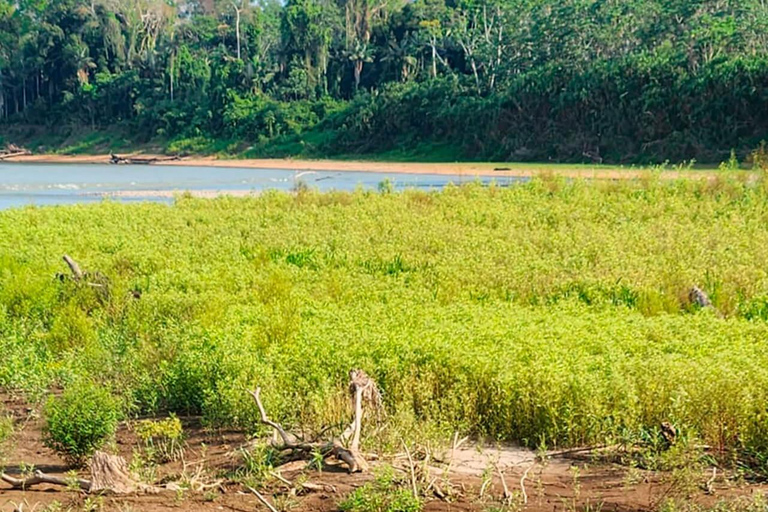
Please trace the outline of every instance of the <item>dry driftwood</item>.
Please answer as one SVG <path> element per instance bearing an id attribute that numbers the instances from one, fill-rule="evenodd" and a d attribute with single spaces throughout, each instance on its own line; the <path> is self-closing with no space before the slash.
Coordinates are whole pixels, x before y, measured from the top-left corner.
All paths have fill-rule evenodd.
<path id="1" fill-rule="evenodd" d="M 28 150 L 20 147 L 13 144 L 9 144 L 2 150 L 0 150 L 0 161 L 7 159 L 16 157 L 21 156 L 29 155 L 32 153 Z"/>
<path id="2" fill-rule="evenodd" d="M 164 157 L 122 157 L 115 154 L 110 154 L 110 163 L 118 165 L 124 164 L 141 165 L 148 165 L 161 162 L 170 161 L 175 161 L 180 160 L 180 156 L 176 155 Z"/>
<path id="3" fill-rule="evenodd" d="M 71 272 L 71 279 L 76 282 L 81 283 L 87 286 L 100 289 L 104 292 L 108 294 L 109 283 L 109 279 L 104 275 L 99 272 L 84 272 L 75 260 L 66 254 L 63 257 Z M 57 274 L 57 277 L 63 281 L 67 279 L 67 276 L 63 274 Z"/>
<path id="4" fill-rule="evenodd" d="M 146 493 L 158 492 L 160 488 L 136 481 L 130 474 L 125 461 L 122 457 L 98 451 L 93 455 L 90 466 L 91 470 L 91 480 L 64 478 L 48 475 L 38 470 L 31 476 L 22 479 L 18 479 L 4 473 L 0 473 L 0 479 L 16 489 L 26 489 L 41 484 L 48 484 L 67 487 L 74 486 L 88 493 L 100 493 L 123 494 Z"/>
<path id="5" fill-rule="evenodd" d="M 91 483 L 87 480 L 81 479 L 74 480 L 48 475 L 38 470 L 34 474 L 25 478 L 15 478 L 5 473 L 0 473 L 0 480 L 9 484 L 15 489 L 26 489 L 41 484 L 49 484 L 69 487 L 71 485 L 77 485 L 78 488 L 85 491 L 89 491 Z"/>
<path id="6" fill-rule="evenodd" d="M 8 153 L 0 154 L 0 161 L 16 157 L 29 155 L 31 154 L 30 152 L 25 150 L 26 151 L 22 151 L 13 153 Z"/>
<path id="7" fill-rule="evenodd" d="M 359 447 L 363 415 L 363 402 L 367 403 L 379 410 L 382 406 L 381 395 L 375 382 L 363 370 L 351 370 L 350 375 L 350 392 L 354 407 L 354 417 L 352 422 L 339 437 L 335 437 L 329 441 L 309 442 L 301 440 L 295 435 L 287 431 L 279 424 L 269 419 L 260 397 L 261 387 L 250 393 L 259 409 L 261 423 L 272 428 L 274 432 L 272 443 L 278 450 L 289 450 L 307 453 L 320 451 L 325 457 L 333 456 L 347 464 L 350 473 L 366 471 L 369 466 L 360 452 Z"/>
<path id="8" fill-rule="evenodd" d="M 72 273 L 74 280 L 78 281 L 83 278 L 83 273 L 78 264 L 69 256 L 65 254 L 63 258 L 69 267 Z"/>

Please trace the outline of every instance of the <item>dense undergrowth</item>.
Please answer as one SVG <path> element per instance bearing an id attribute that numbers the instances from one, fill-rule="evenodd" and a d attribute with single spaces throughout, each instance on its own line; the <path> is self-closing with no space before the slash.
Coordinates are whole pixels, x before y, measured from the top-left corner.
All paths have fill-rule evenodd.
<path id="1" fill-rule="evenodd" d="M 184 0 L 23 2 L 0 0 L 0 137 L 38 152 L 128 151 L 149 146 L 184 153 L 218 153 L 269 156 L 333 157 L 392 154 L 417 159 L 580 162 L 641 165 L 691 161 L 714 165 L 727 158 L 732 149 L 743 160 L 762 142 L 768 129 L 768 6 L 763 0 L 503 0 L 495 1 L 395 0 L 375 6 L 355 0 L 218 1 Z"/>
<path id="2" fill-rule="evenodd" d="M 594 183 L 543 178 L 508 188 L 467 185 L 438 192 L 267 193 L 259 198 L 199 200 L 181 196 L 174 205 L 119 203 L 6 210 L 0 219 L 0 388 L 41 398 L 50 388 L 83 385 L 83 378 L 103 385 L 122 401 L 125 414 L 159 413 L 200 414 L 208 424 L 256 429 L 256 410 L 245 390 L 261 384 L 269 412 L 286 423 L 311 427 L 344 421 L 347 371 L 361 366 L 379 381 L 392 424 L 454 429 L 533 446 L 576 445 L 631 438 L 669 421 L 685 436 L 724 450 L 737 449 L 757 462 L 768 447 L 768 272 L 768 190 L 763 182 L 748 184 L 743 179 L 663 183 L 650 175 L 636 182 Z M 67 270 L 60 258 L 65 253 L 110 279 L 109 293 L 54 276 Z M 697 284 L 709 293 L 717 311 L 697 310 L 688 303 L 687 290 Z"/>

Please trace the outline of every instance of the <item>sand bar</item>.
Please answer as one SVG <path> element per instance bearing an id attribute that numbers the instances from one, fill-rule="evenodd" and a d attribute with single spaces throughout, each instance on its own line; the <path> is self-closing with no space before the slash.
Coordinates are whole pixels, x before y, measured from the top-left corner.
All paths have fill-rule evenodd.
<path id="1" fill-rule="evenodd" d="M 392 162 L 337 160 L 261 159 L 219 159 L 215 157 L 192 156 L 173 161 L 159 162 L 151 165 L 218 167 L 261 169 L 279 169 L 301 171 L 343 171 L 419 174 L 456 175 L 471 177 L 531 177 L 546 173 L 569 178 L 615 179 L 634 179 L 649 175 L 647 169 L 614 166 L 588 165 L 498 163 L 473 162 L 453 163 Z M 5 160 L 5 162 L 50 164 L 110 164 L 110 155 L 27 155 Z M 719 173 L 714 170 L 666 170 L 658 173 L 662 179 L 690 178 L 695 179 L 712 179 Z M 136 154 L 121 156 L 151 158 L 157 155 L 145 154 Z"/>
<path id="2" fill-rule="evenodd" d="M 101 197 L 122 198 L 174 198 L 181 195 L 188 195 L 192 197 L 209 199 L 223 196 L 236 197 L 257 197 L 261 192 L 257 190 L 219 190 L 207 189 L 205 190 L 125 190 L 100 193 L 96 194 Z"/>

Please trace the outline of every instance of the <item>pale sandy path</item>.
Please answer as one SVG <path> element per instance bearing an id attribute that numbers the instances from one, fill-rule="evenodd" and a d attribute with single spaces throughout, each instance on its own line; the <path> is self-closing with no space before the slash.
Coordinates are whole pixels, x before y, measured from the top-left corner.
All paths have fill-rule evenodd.
<path id="1" fill-rule="evenodd" d="M 570 178 L 615 179 L 635 179 L 649 175 L 649 171 L 644 169 L 603 166 L 576 166 L 552 164 L 488 163 L 432 163 L 323 160 L 263 159 L 218 159 L 214 157 L 185 157 L 180 160 L 161 162 L 152 165 L 179 166 L 227 167 L 261 169 L 280 169 L 302 171 L 344 171 L 421 174 L 456 175 L 471 177 L 531 177 L 543 174 L 550 174 Z M 80 164 L 109 164 L 110 155 L 28 155 L 5 160 L 5 162 L 25 163 Z M 694 171 L 660 171 L 659 176 L 664 179 L 711 179 L 718 175 L 716 170 L 696 170 Z M 155 155 L 141 154 L 141 158 L 151 158 Z"/>

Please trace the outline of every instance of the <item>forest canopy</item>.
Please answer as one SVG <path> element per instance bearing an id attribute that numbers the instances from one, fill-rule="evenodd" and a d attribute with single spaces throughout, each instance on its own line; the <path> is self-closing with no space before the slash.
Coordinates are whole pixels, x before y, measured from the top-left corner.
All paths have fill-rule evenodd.
<path id="1" fill-rule="evenodd" d="M 542 160 L 602 162 L 723 161 L 734 150 L 743 157 L 768 136 L 768 2 L 760 0 L 287 0 L 0 0 L 0 116 L 5 132 L 73 127 L 93 133 L 118 132 L 133 145 L 156 141 L 172 152 L 228 151 L 263 156 L 325 156 L 400 152 L 453 159 Z"/>

